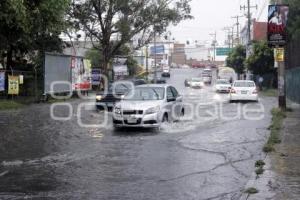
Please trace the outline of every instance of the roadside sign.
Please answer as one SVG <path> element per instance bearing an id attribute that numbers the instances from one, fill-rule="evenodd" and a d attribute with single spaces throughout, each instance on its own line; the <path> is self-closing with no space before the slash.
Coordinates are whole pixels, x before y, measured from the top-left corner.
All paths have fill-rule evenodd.
<path id="1" fill-rule="evenodd" d="M 19 85 L 24 84 L 24 76 L 23 75 L 19 75 L 19 84 L 21 84 Z"/>
<path id="2" fill-rule="evenodd" d="M 284 62 L 285 58 L 284 55 L 285 53 L 284 48 L 275 48 L 274 51 L 274 60 L 277 62 Z"/>
<path id="3" fill-rule="evenodd" d="M 216 48 L 216 55 L 219 56 L 227 56 L 231 50 L 231 48 Z"/>
<path id="4" fill-rule="evenodd" d="M 269 45 L 274 46 L 282 46 L 286 44 L 287 38 L 286 28 L 288 19 L 289 7 L 288 5 L 270 5 L 268 11 L 268 29 L 267 33 L 268 37 L 268 41 Z"/>
<path id="5" fill-rule="evenodd" d="M 8 76 L 8 94 L 11 95 L 18 95 L 19 93 L 19 76 Z"/>
<path id="6" fill-rule="evenodd" d="M 150 47 L 150 49 L 151 55 L 158 54 L 164 54 L 165 52 L 165 50 L 164 45 L 156 45 L 158 46 L 154 46 Z"/>
<path id="7" fill-rule="evenodd" d="M 0 72 L 0 91 L 5 91 L 5 72 Z"/>

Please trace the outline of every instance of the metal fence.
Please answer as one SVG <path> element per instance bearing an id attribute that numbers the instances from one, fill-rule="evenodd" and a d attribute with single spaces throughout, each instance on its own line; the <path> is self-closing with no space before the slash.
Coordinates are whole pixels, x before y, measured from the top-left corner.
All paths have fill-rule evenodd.
<path id="1" fill-rule="evenodd" d="M 295 102 L 300 103 L 300 88 L 299 90 L 300 84 L 300 38 L 298 38 L 290 41 L 287 46 L 286 64 L 287 66 L 286 78 L 286 82 L 287 98 Z"/>
<path id="2" fill-rule="evenodd" d="M 300 88 L 299 90 L 300 84 L 300 67 L 298 68 L 294 68 L 287 70 L 286 77 L 286 82 L 287 98 L 295 102 L 300 103 Z"/>

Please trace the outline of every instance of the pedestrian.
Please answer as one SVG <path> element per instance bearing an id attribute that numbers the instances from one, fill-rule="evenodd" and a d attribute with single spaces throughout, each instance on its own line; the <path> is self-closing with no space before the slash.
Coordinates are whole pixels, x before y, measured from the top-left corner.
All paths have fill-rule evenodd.
<path id="1" fill-rule="evenodd" d="M 244 80 L 247 80 L 247 76 L 248 75 L 244 74 Z"/>
<path id="2" fill-rule="evenodd" d="M 259 84 L 259 88 L 261 92 L 263 89 L 263 82 L 264 80 L 262 76 L 260 76 L 258 80 Z"/>

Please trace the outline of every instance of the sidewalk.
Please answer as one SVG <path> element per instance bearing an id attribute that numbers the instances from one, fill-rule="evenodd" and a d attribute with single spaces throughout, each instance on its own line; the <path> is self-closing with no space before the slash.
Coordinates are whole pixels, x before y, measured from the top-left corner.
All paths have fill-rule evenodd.
<path id="1" fill-rule="evenodd" d="M 265 170 L 263 174 L 258 178 L 256 178 L 256 174 L 254 172 L 251 180 L 247 183 L 246 189 L 252 187 L 256 188 L 259 192 L 257 194 L 253 194 L 249 196 L 244 194 L 241 200 L 299 200 L 300 198 L 300 106 L 295 104 L 290 106 L 293 110 L 293 112 L 287 112 L 287 117 L 284 121 L 283 128 L 281 132 L 281 137 L 282 143 L 277 145 L 276 146 L 276 151 L 266 156 L 265 160 L 264 160 L 266 164 L 264 168 Z"/>

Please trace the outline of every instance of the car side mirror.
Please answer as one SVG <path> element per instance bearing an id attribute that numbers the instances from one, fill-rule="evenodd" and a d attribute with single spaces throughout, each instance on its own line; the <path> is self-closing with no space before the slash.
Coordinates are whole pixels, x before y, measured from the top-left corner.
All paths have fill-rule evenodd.
<path id="1" fill-rule="evenodd" d="M 167 102 L 171 102 L 176 101 L 176 98 L 172 97 L 168 97 L 167 100 Z"/>

